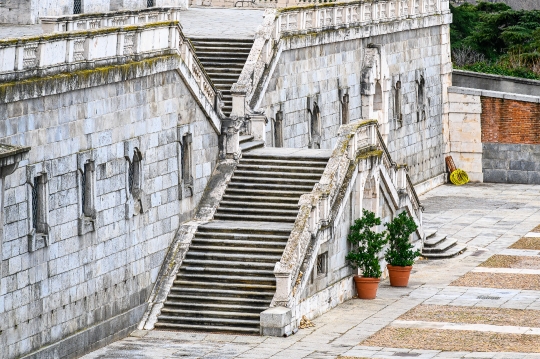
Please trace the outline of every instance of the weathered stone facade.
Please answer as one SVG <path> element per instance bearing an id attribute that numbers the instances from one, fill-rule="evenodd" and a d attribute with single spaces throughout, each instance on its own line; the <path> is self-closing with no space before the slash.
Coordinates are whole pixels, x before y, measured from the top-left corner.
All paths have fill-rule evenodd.
<path id="1" fill-rule="evenodd" d="M 0 334 L 1 358 L 14 358 L 65 338 L 80 331 L 140 307 L 134 318 L 120 317 L 125 323 L 113 323 L 119 330 L 134 325 L 139 319 L 168 247 L 179 224 L 191 218 L 218 157 L 218 135 L 172 64 L 168 70 L 144 74 L 122 82 L 103 82 L 82 90 L 34 98 L 0 105 L 0 130 L 6 143 L 32 145 L 28 160 L 21 162 L 18 169 L 5 180 L 5 221 L 2 245 L 4 259 L 0 268 Z M 32 246 L 32 189 L 34 178 L 41 173 L 46 175 L 48 226 L 46 242 Z M 82 162 L 92 163 L 94 167 L 94 215 L 89 228 L 80 228 L 83 220 L 81 190 Z M 192 185 L 184 186 L 179 171 L 180 142 L 187 132 L 192 135 Z M 141 155 L 140 194 L 130 194 L 130 163 L 135 152 Z M 90 345 L 112 334 L 103 329 L 92 332 L 85 345 Z"/>
<path id="2" fill-rule="evenodd" d="M 271 139 L 275 137 L 275 118 L 282 118 L 280 125 L 283 138 L 283 147 L 310 147 L 310 125 L 313 115 L 309 103 L 317 103 L 321 129 L 320 148 L 333 148 L 336 142 L 336 134 L 343 121 L 344 105 L 344 96 L 347 96 L 348 119 L 377 118 L 382 125 L 381 130 L 388 142 L 389 149 L 397 162 L 407 164 L 414 183 L 420 183 L 445 172 L 443 153 L 442 119 L 443 97 L 450 69 L 448 25 L 435 26 L 399 31 L 373 36 L 360 36 L 352 30 L 350 34 L 336 32 L 335 36 L 320 34 L 311 37 L 303 35 L 291 37 L 287 42 L 270 80 L 261 106 L 272 120 L 267 127 L 268 145 L 272 145 Z M 363 74 L 373 71 L 372 79 L 363 79 Z M 419 106 L 424 106 L 424 114 L 419 121 Z M 423 99 L 418 98 L 419 86 L 423 86 Z M 379 94 L 380 98 L 379 104 L 372 102 Z"/>

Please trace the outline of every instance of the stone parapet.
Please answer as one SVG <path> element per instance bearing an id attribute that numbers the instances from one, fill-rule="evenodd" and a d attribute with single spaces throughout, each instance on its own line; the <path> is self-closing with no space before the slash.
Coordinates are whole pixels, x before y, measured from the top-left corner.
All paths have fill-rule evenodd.
<path id="1" fill-rule="evenodd" d="M 93 13 L 63 16 L 55 16 L 41 17 L 40 20 L 44 33 L 99 29 L 99 28 L 114 27 L 130 25 L 141 25 L 150 23 L 179 20 L 179 12 L 188 8 L 187 7 L 154 7 L 137 10 L 129 10 L 98 13 Z"/>

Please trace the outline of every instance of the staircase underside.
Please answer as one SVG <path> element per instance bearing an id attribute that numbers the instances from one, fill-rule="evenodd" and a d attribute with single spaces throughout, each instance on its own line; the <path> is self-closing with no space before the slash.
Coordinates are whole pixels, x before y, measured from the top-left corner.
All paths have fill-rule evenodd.
<path id="1" fill-rule="evenodd" d="M 229 184 L 212 222 L 199 226 L 197 231 L 179 271 L 155 326 L 161 329 L 259 334 L 260 313 L 268 308 L 275 293 L 275 277 L 273 271 L 276 262 L 280 260 L 298 212 L 298 200 L 302 194 L 311 192 L 315 183 L 319 181 L 331 154 L 331 150 L 319 150 L 284 148 L 258 148 L 255 143 L 250 150 L 244 152 Z M 247 137 L 245 144 L 250 143 Z"/>

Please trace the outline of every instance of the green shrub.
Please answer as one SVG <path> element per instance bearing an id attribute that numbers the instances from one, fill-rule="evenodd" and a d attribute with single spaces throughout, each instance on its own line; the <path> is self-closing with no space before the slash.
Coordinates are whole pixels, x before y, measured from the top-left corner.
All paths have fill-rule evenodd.
<path id="1" fill-rule="evenodd" d="M 379 259 L 379 254 L 384 246 L 387 242 L 385 238 L 385 232 L 381 233 L 374 232 L 372 228 L 381 224 L 381 220 L 372 212 L 364 209 L 362 217 L 356 220 L 353 226 L 350 227 L 351 231 L 348 236 L 348 240 L 352 245 L 353 249 L 347 254 L 346 259 L 354 269 L 361 268 L 364 277 L 371 278 L 379 278 L 382 274 Z"/>
<path id="2" fill-rule="evenodd" d="M 410 236 L 417 228 L 417 226 L 412 218 L 406 212 L 402 212 L 390 222 L 385 224 L 387 230 L 387 234 L 386 238 L 389 244 L 389 247 L 385 253 L 385 259 L 391 266 L 410 266 L 414 264 L 415 260 L 420 254 L 419 250 L 414 250 L 414 245 L 409 240 Z"/>

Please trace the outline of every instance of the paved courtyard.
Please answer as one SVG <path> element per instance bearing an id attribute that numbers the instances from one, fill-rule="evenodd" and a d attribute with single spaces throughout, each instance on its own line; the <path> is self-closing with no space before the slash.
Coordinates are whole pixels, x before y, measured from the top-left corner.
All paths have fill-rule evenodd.
<path id="1" fill-rule="evenodd" d="M 316 327 L 301 330 L 287 338 L 161 331 L 135 332 L 129 337 L 87 355 L 84 359 L 113 358 L 319 358 L 391 358 L 404 357 L 429 358 L 540 358 L 540 288 L 526 290 L 540 278 L 539 245 L 540 233 L 531 232 L 540 224 L 540 186 L 495 184 L 472 184 L 460 187 L 444 185 L 420 197 L 425 207 L 424 222 L 428 228 L 434 228 L 468 245 L 468 251 L 456 258 L 437 261 L 420 261 L 415 265 L 409 288 L 391 288 L 387 281 L 382 282 L 377 299 L 370 301 L 352 299 L 313 321 Z M 511 280 L 502 279 L 496 283 L 500 288 L 489 288 L 489 279 L 510 276 Z M 525 236 L 525 245 L 512 245 Z"/>

